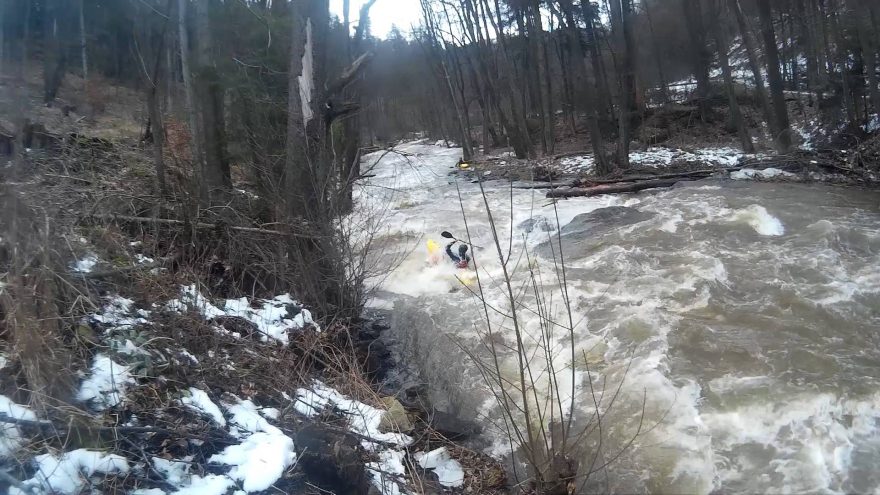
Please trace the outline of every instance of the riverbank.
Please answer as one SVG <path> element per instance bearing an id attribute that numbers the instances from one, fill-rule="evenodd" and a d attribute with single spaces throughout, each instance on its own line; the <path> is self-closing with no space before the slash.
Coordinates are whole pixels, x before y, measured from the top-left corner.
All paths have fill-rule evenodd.
<path id="1" fill-rule="evenodd" d="M 246 286 L 248 251 L 266 245 L 264 229 L 238 230 L 219 227 L 200 232 L 187 229 L 186 221 L 152 222 L 144 205 L 149 199 L 150 159 L 117 142 L 107 150 L 69 150 L 62 165 L 58 155 L 36 151 L 28 157 L 28 171 L 0 188 L 4 219 L 0 227 L 0 319 L 0 492 L 76 494 L 83 490 L 151 495 L 180 492 L 223 495 L 229 493 L 404 493 L 505 493 L 506 477 L 497 461 L 460 445 L 475 433 L 471 425 L 439 412 L 408 383 L 395 386 L 389 378 L 401 366 L 386 348 L 382 335 L 390 328 L 379 318 L 341 318 L 300 302 L 296 296 L 258 285 Z M 243 189 L 233 204 L 240 217 L 250 210 L 253 194 Z M 158 210 L 171 219 L 182 205 L 167 201 Z M 123 152 L 127 161 L 112 160 Z"/>

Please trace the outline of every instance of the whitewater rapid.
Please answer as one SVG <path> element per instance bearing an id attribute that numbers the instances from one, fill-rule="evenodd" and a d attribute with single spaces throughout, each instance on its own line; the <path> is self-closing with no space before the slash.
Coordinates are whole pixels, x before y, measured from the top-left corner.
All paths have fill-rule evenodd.
<path id="1" fill-rule="evenodd" d="M 573 375 L 567 332 L 551 337 L 549 361 L 561 372 L 557 386 L 566 408 L 573 402 L 577 416 L 588 417 L 594 409 L 589 380 L 621 393 L 608 412 L 602 456 L 611 456 L 639 430 L 631 447 L 586 486 L 596 491 L 679 493 L 739 492 L 874 492 L 880 489 L 880 475 L 874 467 L 880 458 L 880 211 L 876 193 L 818 185 L 762 183 L 726 180 L 694 182 L 660 192 L 571 199 L 551 205 L 541 191 L 516 189 L 490 175 L 482 185 L 516 284 L 527 281 L 530 267 L 547 275 L 543 288 L 554 301 L 545 309 L 561 322 L 567 318 L 555 278 L 553 258 L 564 254 L 568 292 L 574 315 L 576 357 Z M 511 452 L 498 423 L 498 409 L 466 349 L 479 354 L 485 320 L 471 290 L 462 287 L 452 264 L 428 265 L 425 243 L 445 229 L 471 241 L 487 299 L 494 307 L 505 307 L 502 275 L 479 183 L 451 175 L 461 150 L 412 143 L 397 148 L 402 154 L 378 152 L 364 158 L 372 178 L 357 193 L 359 227 L 372 233 L 371 284 L 376 288 L 369 306 L 391 310 L 407 354 L 431 385 L 434 402 L 485 425 L 489 451 L 499 456 Z M 540 319 L 523 310 L 523 332 L 538 340 Z M 562 252 L 556 243 L 556 225 L 562 226 Z M 510 324 L 489 315 L 498 328 L 509 330 Z M 584 441 L 586 452 L 596 449 L 595 439 Z M 501 367 L 513 366 L 512 356 L 504 356 Z M 510 332 L 496 337 L 510 342 Z M 535 302 L 524 295 L 524 307 Z"/>

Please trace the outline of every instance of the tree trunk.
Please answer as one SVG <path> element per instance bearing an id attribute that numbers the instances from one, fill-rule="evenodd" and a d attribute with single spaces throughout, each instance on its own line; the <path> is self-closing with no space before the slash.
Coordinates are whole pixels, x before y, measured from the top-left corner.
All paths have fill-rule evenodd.
<path id="1" fill-rule="evenodd" d="M 8 2 L 2 2 L 0 5 L 0 74 L 5 74 L 6 66 L 6 49 L 5 22 L 9 15 Z"/>
<path id="2" fill-rule="evenodd" d="M 517 158 L 534 158 L 534 151 L 528 130 L 525 111 L 519 96 L 523 93 L 517 81 L 513 76 L 515 72 L 508 51 L 508 39 L 501 26 L 501 22 L 503 22 L 499 0 L 494 1 L 497 19 L 490 15 L 486 15 L 493 28 L 497 40 L 498 58 L 498 78 L 506 84 L 502 92 L 506 97 L 511 115 L 508 136 Z M 482 0 L 484 4 L 484 12 L 490 12 L 488 0 Z"/>
<path id="3" fill-rule="evenodd" d="M 231 174 L 226 149 L 224 106 L 224 90 L 214 62 L 214 50 L 209 15 L 209 6 L 214 3 L 209 0 L 196 1 L 197 39 L 198 48 L 197 55 L 198 73 L 195 81 L 199 103 L 204 154 L 204 165 L 201 180 L 201 198 L 204 203 L 210 205 L 224 204 L 228 199 L 228 194 L 231 189 Z"/>
<path id="4" fill-rule="evenodd" d="M 657 67 L 658 76 L 660 80 L 661 98 L 661 102 L 666 105 L 669 101 L 667 80 L 661 59 L 660 47 L 662 46 L 655 32 L 650 6 L 651 0 L 645 0 L 643 3 L 651 37 L 654 47 L 654 57 Z"/>
<path id="5" fill-rule="evenodd" d="M 165 177 L 165 166 L 163 153 L 165 133 L 163 119 L 158 95 L 155 87 L 148 91 L 148 109 L 153 139 L 153 154 L 155 170 L 157 181 L 157 189 L 162 196 L 167 196 L 167 189 Z M 154 81 L 154 85 L 158 85 L 158 81 Z"/>
<path id="6" fill-rule="evenodd" d="M 742 116 L 741 111 L 736 95 L 728 54 L 728 43 L 725 28 L 717 19 L 714 24 L 715 41 L 729 102 L 731 124 L 737 132 L 741 143 L 742 148 L 745 153 L 754 153 L 754 147 Z"/>
<path id="7" fill-rule="evenodd" d="M 852 3 L 851 7 L 855 12 L 858 35 L 861 45 L 868 88 L 868 94 L 870 98 L 874 113 L 880 113 L 880 88 L 878 88 L 877 67 L 877 33 L 873 31 L 871 21 L 871 13 L 869 5 L 865 4 L 865 0 L 856 1 L 848 0 Z"/>
<path id="8" fill-rule="evenodd" d="M 29 57 L 29 46 L 31 42 L 30 25 L 32 6 L 31 0 L 26 0 L 23 16 L 23 33 L 18 52 L 18 59 L 15 65 L 13 101 L 12 107 L 15 113 L 14 122 L 16 135 L 14 145 L 12 180 L 17 180 L 24 168 L 26 158 L 25 143 L 26 128 L 28 124 L 28 116 L 30 112 L 25 75 L 25 70 Z M 16 59 L 15 54 L 11 58 Z"/>
<path id="9" fill-rule="evenodd" d="M 635 48 L 632 30 L 633 17 L 631 0 L 611 0 L 611 17 L 618 63 L 619 91 L 618 131 L 617 154 L 618 165 L 623 169 L 629 168 L 629 155 L 635 98 L 634 68 L 635 64 Z"/>
<path id="10" fill-rule="evenodd" d="M 87 48 L 85 24 L 84 5 L 84 0 L 80 0 L 79 5 L 79 22 L 81 58 L 83 79 L 87 87 L 89 78 L 88 73 L 88 67 Z"/>
<path id="11" fill-rule="evenodd" d="M 44 103 L 51 104 L 56 98 L 66 72 L 68 55 L 67 36 L 67 17 L 63 11 L 65 0 L 52 0 L 44 4 L 44 42 L 43 59 L 44 71 L 43 75 L 44 81 Z"/>
<path id="12" fill-rule="evenodd" d="M 594 77 L 592 87 L 586 90 L 587 115 L 588 119 L 588 129 L 593 153 L 596 172 L 600 175 L 605 175 L 613 172 L 614 168 L 608 161 L 605 155 L 597 107 L 595 100 L 598 88 Z M 587 59 L 587 54 L 583 49 L 584 44 L 580 37 L 580 32 L 575 21 L 574 10 L 571 0 L 560 0 L 559 4 L 568 25 L 568 32 L 570 33 L 572 46 L 576 48 L 577 54 L 582 61 L 586 73 L 590 63 Z"/>
<path id="13" fill-rule="evenodd" d="M 756 95 L 760 104 L 764 119 L 774 136 L 779 132 L 776 128 L 776 123 L 772 116 L 772 111 L 762 75 L 760 62 L 757 53 L 756 43 L 752 36 L 752 34 L 738 0 L 727 0 L 729 8 L 734 15 L 744 45 L 746 49 L 749 66 L 754 78 Z"/>
<path id="14" fill-rule="evenodd" d="M 701 0 L 682 0 L 682 6 L 691 44 L 693 70 L 697 84 L 697 102 L 701 118 L 705 122 L 709 120 L 710 104 L 709 96 L 710 92 L 709 68 L 711 61 L 711 57 L 708 50 L 701 5 Z"/>
<path id="15" fill-rule="evenodd" d="M 333 174 L 326 104 L 329 100 L 326 73 L 329 14 L 329 0 L 303 0 L 292 4 L 292 26 L 291 61 L 288 76 L 288 124 L 284 183 L 289 217 L 305 219 L 314 233 L 312 238 L 294 240 L 288 250 L 298 272 L 298 291 L 304 298 L 315 300 L 326 308 L 334 308 L 342 314 L 353 315 L 360 311 L 359 301 L 346 282 L 343 263 L 333 225 L 332 203 L 328 197 Z"/>
<path id="16" fill-rule="evenodd" d="M 831 32 L 834 39 L 837 53 L 837 59 L 840 65 L 840 78 L 843 103 L 847 116 L 847 123 L 853 126 L 857 125 L 858 117 L 855 103 L 853 97 L 848 60 L 849 60 L 849 54 L 845 47 L 845 42 L 842 31 L 840 26 L 837 12 L 833 12 L 830 16 Z"/>
<path id="17" fill-rule="evenodd" d="M 773 137 L 778 150 L 784 153 L 790 149 L 792 141 L 786 104 L 783 89 L 783 83 L 780 72 L 779 53 L 772 21 L 772 12 L 769 0 L 757 0 L 759 16 L 761 21 L 761 29 L 767 60 L 768 76 L 777 134 Z"/>
<path id="18" fill-rule="evenodd" d="M 609 121 L 613 121 L 615 117 L 613 107 L 607 72 L 604 66 L 598 44 L 599 43 L 594 22 L 597 14 L 591 2 L 581 0 L 582 12 L 585 19 L 586 29 L 587 45 L 593 70 L 594 84 L 598 92 L 597 97 L 594 101 L 603 103 L 601 110 L 597 106 L 597 111 Z"/>
<path id="19" fill-rule="evenodd" d="M 531 7 L 531 20 L 530 25 L 535 28 L 531 35 L 535 41 L 535 46 L 539 89 L 541 105 L 542 125 L 542 136 L 543 150 L 545 154 L 552 154 L 555 146 L 554 127 L 555 118 L 550 85 L 549 61 L 547 57 L 544 28 L 541 17 L 540 4 L 539 0 L 532 0 Z"/>
<path id="20" fill-rule="evenodd" d="M 186 7 L 189 0 L 178 0 L 178 33 L 181 62 L 181 69 L 183 78 L 186 104 L 185 111 L 189 122 L 190 132 L 191 157 L 196 191 L 201 191 L 202 173 L 204 158 L 198 112 L 196 104 L 194 83 L 190 66 L 190 48 L 188 31 L 186 21 Z"/>
<path id="21" fill-rule="evenodd" d="M 821 93 L 818 82 L 819 78 L 819 66 L 817 61 L 816 52 L 815 36 L 813 28 L 813 23 L 808 20 L 813 11 L 808 11 L 805 4 L 805 0 L 794 0 L 798 15 L 800 32 L 799 43 L 806 59 L 807 71 L 807 87 L 811 95 L 810 100 L 812 103 L 813 94 L 817 95 L 817 103 L 821 103 Z"/>

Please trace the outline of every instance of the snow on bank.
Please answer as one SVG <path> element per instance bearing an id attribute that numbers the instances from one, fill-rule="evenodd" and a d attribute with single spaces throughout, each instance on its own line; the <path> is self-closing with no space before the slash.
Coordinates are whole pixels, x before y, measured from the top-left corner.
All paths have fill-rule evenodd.
<path id="1" fill-rule="evenodd" d="M 630 163 L 635 165 L 658 168 L 668 166 L 675 162 L 694 162 L 705 163 L 709 165 L 722 167 L 735 166 L 746 154 L 740 150 L 728 147 L 698 149 L 691 152 L 679 149 L 660 147 L 650 147 L 644 152 L 630 152 Z"/>
<path id="2" fill-rule="evenodd" d="M 212 304 L 198 289 L 195 285 L 181 286 L 181 294 L 179 298 L 169 301 L 165 307 L 169 310 L 179 312 L 190 310 L 198 311 L 207 321 L 220 317 L 235 317 L 244 319 L 255 325 L 263 342 L 267 342 L 270 338 L 287 345 L 289 339 L 288 332 L 292 330 L 298 330 L 311 326 L 320 331 L 309 310 L 304 308 L 288 294 L 279 295 L 270 300 L 248 300 L 247 298 L 231 299 L 224 301 L 223 310 Z M 231 333 L 236 337 L 242 337 L 236 333 Z M 296 313 L 289 318 L 291 312 Z"/>
<path id="3" fill-rule="evenodd" d="M 130 469 L 128 461 L 119 455 L 83 449 L 78 449 L 63 454 L 59 457 L 49 454 L 38 455 L 33 459 L 37 469 L 34 477 L 22 483 L 24 490 L 14 487 L 10 488 L 9 495 L 40 494 L 50 494 L 72 495 L 80 493 L 85 487 L 89 478 L 98 474 L 110 475 L 127 473 Z"/>
<path id="4" fill-rule="evenodd" d="M 123 399 L 123 392 L 126 387 L 135 383 L 129 372 L 129 368 L 114 361 L 104 354 L 97 354 L 91 367 L 91 376 L 83 381 L 77 394 L 77 400 L 88 402 L 97 410 L 103 410 L 118 405 Z"/>
<path id="5" fill-rule="evenodd" d="M 391 444 L 402 448 L 412 444 L 413 438 L 401 433 L 381 433 L 379 426 L 385 411 L 352 399 L 348 398 L 320 382 L 315 382 L 310 389 L 299 389 L 296 395 L 294 407 L 299 413 L 309 417 L 315 416 L 329 406 L 341 412 L 348 420 L 350 430 L 364 437 L 383 443 L 377 443 L 366 440 L 361 441 L 362 446 L 369 451 L 377 453 L 379 461 L 366 464 L 374 485 L 385 495 L 398 495 L 402 493 L 398 484 L 390 474 L 401 475 L 405 473 L 402 461 L 405 455 L 402 449 L 383 448 L 383 444 Z"/>
<path id="6" fill-rule="evenodd" d="M 192 456 L 178 460 L 152 459 L 154 469 L 162 475 L 167 483 L 178 489 L 170 494 L 225 495 L 230 488 L 239 487 L 246 493 L 259 492 L 270 489 L 297 460 L 293 440 L 278 428 L 267 421 L 264 416 L 278 418 L 278 411 L 270 408 L 261 408 L 249 400 L 238 400 L 235 404 L 223 404 L 229 419 L 228 423 L 219 407 L 205 392 L 191 387 L 190 396 L 182 398 L 181 402 L 198 412 L 209 415 L 216 424 L 229 427 L 228 433 L 242 443 L 228 446 L 208 459 L 208 463 L 218 466 L 224 466 L 228 469 L 225 474 L 212 474 L 205 476 L 189 475 Z M 165 495 L 164 491 L 156 489 L 137 491 L 134 495 Z"/>
<path id="7" fill-rule="evenodd" d="M 93 253 L 88 253 L 82 258 L 77 260 L 71 267 L 74 272 L 81 273 L 90 273 L 97 264 L 99 262 L 99 258 Z"/>
<path id="8" fill-rule="evenodd" d="M 735 180 L 760 179 L 787 178 L 796 178 L 798 175 L 779 169 L 773 167 L 759 170 L 757 169 L 745 168 L 730 173 L 730 178 Z"/>
<path id="9" fill-rule="evenodd" d="M 580 155 L 563 158 L 560 162 L 560 165 L 564 173 L 583 173 L 588 174 L 594 172 L 595 166 L 595 161 L 593 155 Z"/>
<path id="10" fill-rule="evenodd" d="M 6 457 L 12 454 L 23 445 L 24 439 L 19 428 L 11 424 L 0 424 L 0 458 Z M 30 409 L 25 406 L 17 404 L 5 396 L 0 395 L 0 415 L 6 415 L 11 419 L 36 421 L 36 416 Z"/>
<path id="11" fill-rule="evenodd" d="M 150 312 L 142 309 L 133 309 L 134 301 L 117 295 L 109 297 L 105 305 L 100 312 L 89 316 L 92 321 L 102 324 L 108 332 L 115 330 L 123 330 L 140 325 L 145 325 L 149 323 L 147 319 L 150 315 Z"/>
<path id="12" fill-rule="evenodd" d="M 261 416 L 261 410 L 249 399 L 227 407 L 227 412 L 232 416 L 230 434 L 244 441 L 240 444 L 226 447 L 222 452 L 211 457 L 208 462 L 232 466 L 227 476 L 238 481 L 246 492 L 262 491 L 270 488 L 296 460 L 293 440 Z"/>
<path id="13" fill-rule="evenodd" d="M 729 147 L 713 148 L 705 148 L 688 151 L 682 149 L 662 147 L 651 147 L 644 151 L 634 151 L 630 153 L 630 163 L 635 166 L 655 168 L 667 167 L 676 163 L 703 163 L 711 167 L 728 167 L 737 165 L 743 158 L 756 155 L 748 155 L 737 149 Z M 558 163 L 562 172 L 567 174 L 578 173 L 586 174 L 593 173 L 595 169 L 595 162 L 592 154 L 586 154 L 562 158 Z"/>
<path id="14" fill-rule="evenodd" d="M 210 398 L 207 393 L 194 387 L 190 387 L 189 391 L 191 395 L 181 398 L 181 403 L 193 410 L 209 417 L 217 424 L 222 427 L 226 427 L 226 421 L 220 409 Z"/>
<path id="15" fill-rule="evenodd" d="M 458 462 L 451 458 L 446 448 L 442 447 L 426 453 L 420 452 L 415 454 L 415 459 L 423 469 L 432 469 L 437 475 L 440 484 L 447 487 L 458 487 L 463 485 L 464 479 L 464 472 L 462 467 Z"/>

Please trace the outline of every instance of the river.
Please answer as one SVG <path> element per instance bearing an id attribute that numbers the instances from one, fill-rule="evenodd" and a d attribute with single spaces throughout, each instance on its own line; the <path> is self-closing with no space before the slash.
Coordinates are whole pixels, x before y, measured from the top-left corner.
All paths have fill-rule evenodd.
<path id="1" fill-rule="evenodd" d="M 581 466 L 609 464 L 589 477 L 584 491 L 680 493 L 829 492 L 878 492 L 880 484 L 880 320 L 880 195 L 874 192 L 816 184 L 704 180 L 654 192 L 563 200 L 554 208 L 541 191 L 517 189 L 488 175 L 483 185 L 514 289 L 525 358 L 534 366 L 534 401 L 555 397 L 543 405 L 545 415 L 574 412 L 576 426 L 594 422 L 597 403 L 604 426 L 582 439 Z M 489 363 L 494 342 L 502 375 L 515 382 L 518 353 L 503 274 L 479 184 L 449 175 L 460 156 L 460 150 L 414 143 L 397 148 L 407 155 L 377 153 L 365 158 L 372 177 L 357 193 L 360 214 L 373 226 L 377 270 L 369 280 L 376 288 L 369 306 L 391 310 L 405 359 L 417 363 L 436 404 L 484 425 L 488 451 L 500 456 L 510 453 L 500 410 L 474 359 Z M 492 309 L 484 311 L 472 273 L 457 271 L 450 263 L 429 264 L 425 243 L 445 229 L 471 241 L 484 297 Z M 561 285 L 560 254 L 564 255 L 566 289 L 572 315 L 570 321 Z M 562 226 L 562 252 L 557 248 L 557 225 Z M 455 275 L 463 276 L 472 289 L 464 288 Z"/>

